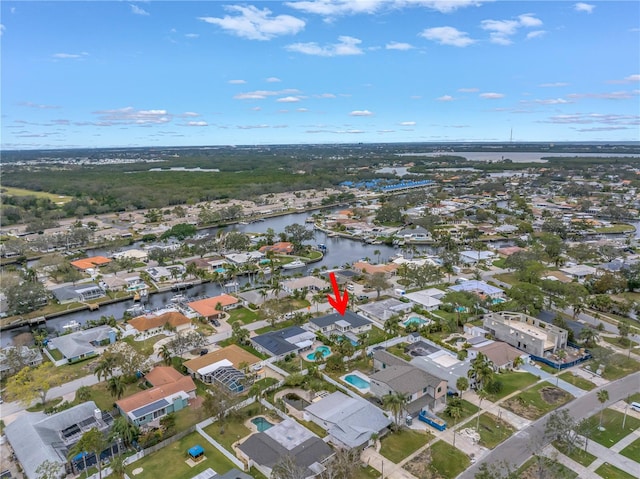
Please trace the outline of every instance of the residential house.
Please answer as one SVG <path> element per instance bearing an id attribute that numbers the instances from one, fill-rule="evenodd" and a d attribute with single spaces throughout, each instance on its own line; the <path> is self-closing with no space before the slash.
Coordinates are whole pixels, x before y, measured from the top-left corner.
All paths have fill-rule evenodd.
<path id="1" fill-rule="evenodd" d="M 194 312 L 208 320 L 219 319 L 224 316 L 224 312 L 236 308 L 242 303 L 235 297 L 225 293 L 217 296 L 188 303 L 187 306 L 193 310 Z"/>
<path id="2" fill-rule="evenodd" d="M 490 298 L 494 300 L 499 299 L 504 297 L 504 290 L 491 285 L 483 281 L 477 280 L 469 280 L 449 287 L 448 290 L 456 292 L 465 291 L 474 293 L 483 299 Z"/>
<path id="3" fill-rule="evenodd" d="M 266 333 L 250 338 L 253 347 L 258 351 L 267 354 L 273 357 L 282 357 L 290 353 L 298 353 L 311 348 L 315 339 L 315 334 L 305 330 L 297 326 L 294 326 L 283 329 Z"/>
<path id="4" fill-rule="evenodd" d="M 238 456 L 248 463 L 249 467 L 254 467 L 267 477 L 271 477 L 271 472 L 274 466 L 285 456 L 291 457 L 294 462 L 303 472 L 304 479 L 316 477 L 324 470 L 323 464 L 334 454 L 333 450 L 321 439 L 293 419 L 287 419 L 264 431 L 251 435 L 242 443 L 237 445 Z"/>
<path id="5" fill-rule="evenodd" d="M 319 278 L 312 276 L 307 276 L 299 278 L 295 278 L 282 282 L 283 290 L 290 294 L 291 294 L 297 291 L 301 291 L 305 289 L 310 292 L 314 292 L 321 291 L 329 287 L 329 283 Z"/>
<path id="6" fill-rule="evenodd" d="M 467 265 L 474 265 L 488 261 L 492 259 L 495 255 L 493 252 L 489 251 L 468 250 L 460 252 L 459 257 L 461 262 Z"/>
<path id="7" fill-rule="evenodd" d="M 499 370 L 512 369 L 514 360 L 519 357 L 526 361 L 530 356 L 504 342 L 498 341 L 486 340 L 480 344 L 474 345 L 468 349 L 468 358 L 471 362 L 480 352 L 491 362 L 494 371 L 498 372 Z"/>
<path id="8" fill-rule="evenodd" d="M 62 356 L 69 364 L 98 355 L 98 348 L 115 342 L 117 337 L 117 333 L 115 329 L 107 325 L 103 325 L 89 329 L 77 331 L 54 338 L 49 339 L 46 344 L 47 349 L 52 350 L 58 350 Z"/>
<path id="9" fill-rule="evenodd" d="M 4 377 L 15 373 L 27 366 L 33 367 L 42 363 L 43 358 L 41 352 L 36 348 L 30 348 L 26 346 L 8 346 L 0 351 L 0 377 Z"/>
<path id="10" fill-rule="evenodd" d="M 371 321 L 351 311 L 346 310 L 344 316 L 337 313 L 333 313 L 320 317 L 310 319 L 306 326 L 308 330 L 314 333 L 320 333 L 327 337 L 335 335 L 339 337 L 345 337 L 350 340 L 356 345 L 359 340 L 358 335 L 367 331 L 371 330 L 372 325 Z"/>
<path id="11" fill-rule="evenodd" d="M 581 283 L 588 277 L 586 276 L 591 276 L 596 275 L 597 269 L 591 266 L 585 265 L 574 265 L 572 266 L 568 266 L 558 269 L 563 273 L 575 280 Z"/>
<path id="12" fill-rule="evenodd" d="M 329 435 L 329 441 L 340 448 L 361 448 L 367 445 L 372 435 L 383 436 L 392 422 L 382 410 L 366 400 L 348 396 L 339 391 L 333 393 L 306 407 L 303 414 L 305 420 L 314 422 L 325 430 Z"/>
<path id="13" fill-rule="evenodd" d="M 164 331 L 169 327 L 177 332 L 182 332 L 194 328 L 191 320 L 181 313 L 173 310 L 171 311 L 163 311 L 156 313 L 151 313 L 128 320 L 128 326 L 134 329 L 139 333 L 143 333 L 148 335 L 152 335 L 160 333 Z"/>
<path id="14" fill-rule="evenodd" d="M 403 296 L 411 301 L 411 307 L 415 304 L 428 311 L 432 311 L 437 310 L 442 303 L 441 298 L 445 296 L 445 292 L 436 288 L 428 288 L 428 289 L 406 294 Z"/>
<path id="15" fill-rule="evenodd" d="M 95 257 L 90 257 L 73 261 L 69 263 L 75 268 L 81 271 L 93 270 L 98 268 L 111 262 L 112 260 L 103 256 L 93 256 Z"/>
<path id="16" fill-rule="evenodd" d="M 429 231 L 424 228 L 420 226 L 416 226 L 413 228 L 405 228 L 397 232 L 394 236 L 405 242 L 415 242 L 426 241 L 431 240 L 431 235 Z"/>
<path id="17" fill-rule="evenodd" d="M 459 392 L 456 385 L 458 378 L 463 377 L 467 378 L 467 373 L 470 367 L 470 362 L 459 360 L 455 354 L 434 344 L 423 339 L 422 341 L 430 346 L 422 351 L 414 350 L 417 352 L 425 352 L 428 354 L 411 354 L 415 357 L 409 362 L 414 366 L 438 378 L 447 382 L 448 391 L 455 393 Z"/>
<path id="18" fill-rule="evenodd" d="M 132 423 L 138 426 L 142 426 L 158 420 L 165 415 L 181 410 L 188 406 L 190 399 L 195 398 L 196 386 L 191 377 L 182 375 L 172 367 L 161 366 L 154 368 L 144 377 L 153 387 L 139 392 L 120 400 L 115 403 L 119 412 Z"/>
<path id="19" fill-rule="evenodd" d="M 414 305 L 409 302 L 404 302 L 394 298 L 391 298 L 386 300 L 378 301 L 360 305 L 357 308 L 361 315 L 367 318 L 383 323 L 388 319 L 394 316 L 408 313 Z"/>
<path id="20" fill-rule="evenodd" d="M 272 245 L 266 245 L 259 248 L 259 252 L 265 254 L 265 256 L 267 252 L 272 252 L 276 254 L 282 254 L 287 255 L 293 253 L 294 249 L 294 245 L 289 242 L 277 242 Z"/>
<path id="21" fill-rule="evenodd" d="M 77 405 L 63 411 L 49 415 L 39 412 L 21 414 L 4 428 L 4 432 L 25 474 L 28 479 L 36 479 L 42 477 L 37 471 L 38 467 L 46 460 L 62 465 L 62 472 L 58 477 L 63 477 L 67 475 L 66 468 L 69 452 L 85 432 L 92 428 L 96 428 L 105 433 L 110 429 L 113 419 L 110 414 L 101 411 L 92 400 Z M 95 455 L 85 457 L 88 465 L 96 464 Z"/>
<path id="22" fill-rule="evenodd" d="M 105 290 L 100 286 L 94 283 L 86 283 L 70 286 L 64 286 L 50 290 L 51 292 L 60 304 L 65 304 L 73 302 L 84 302 L 103 297 L 106 295 Z"/>
<path id="23" fill-rule="evenodd" d="M 263 304 L 264 302 L 276 299 L 287 297 L 289 293 L 282 291 L 277 292 L 277 294 L 270 290 L 264 289 L 258 290 L 251 290 L 242 292 L 238 292 L 237 295 L 241 301 L 244 306 L 255 305 L 259 306 Z"/>
<path id="24" fill-rule="evenodd" d="M 381 273 L 388 277 L 394 275 L 398 268 L 398 265 L 394 263 L 386 264 L 371 264 L 365 261 L 358 261 L 353 264 L 353 270 L 359 273 L 372 275 L 377 273 Z"/>
<path id="25" fill-rule="evenodd" d="M 408 362 L 381 349 L 373 352 L 375 374 L 370 375 L 370 392 L 379 398 L 396 393 L 404 395 L 408 400 L 405 409 L 410 414 L 416 414 L 425 407 L 435 412 L 444 407 L 447 390 L 447 381 L 414 366 Z"/>
<path id="26" fill-rule="evenodd" d="M 483 326 L 494 338 L 507 343 L 531 355 L 542 357 L 549 353 L 554 353 L 558 350 L 566 347 L 568 334 L 567 330 L 522 313 L 502 311 L 484 315 Z"/>
<path id="27" fill-rule="evenodd" d="M 142 262 L 146 263 L 148 260 L 148 252 L 143 250 L 137 249 L 128 250 L 116 253 L 113 255 L 114 259 L 129 259 L 138 262 Z"/>
<path id="28" fill-rule="evenodd" d="M 223 385 L 233 392 L 242 392 L 250 382 L 248 378 L 257 379 L 263 375 L 262 363 L 261 359 L 248 352 L 236 345 L 231 345 L 187 361 L 183 364 L 188 374 L 208 384 L 215 383 Z M 252 374 L 248 375 L 249 370 Z"/>

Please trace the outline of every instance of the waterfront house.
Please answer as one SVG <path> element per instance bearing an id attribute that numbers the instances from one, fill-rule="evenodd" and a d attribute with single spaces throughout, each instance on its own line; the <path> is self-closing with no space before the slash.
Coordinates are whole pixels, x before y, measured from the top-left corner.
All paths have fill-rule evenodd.
<path id="1" fill-rule="evenodd" d="M 254 348 L 258 351 L 269 355 L 270 356 L 279 358 L 291 353 L 298 353 L 311 348 L 316 338 L 314 333 L 305 330 L 297 326 L 293 326 L 287 328 L 262 334 L 251 338 L 251 342 Z"/>
<path id="2" fill-rule="evenodd" d="M 57 350 L 68 363 L 72 363 L 95 356 L 99 353 L 99 347 L 115 343 L 117 337 L 116 330 L 108 325 L 103 325 L 89 329 L 77 331 L 54 338 L 49 339 L 46 345 L 48 350 Z"/>
<path id="3" fill-rule="evenodd" d="M 84 271 L 96 269 L 113 261 L 112 260 L 103 256 L 95 256 L 77 260 L 70 262 L 73 267 L 81 271 Z"/>
<path id="4" fill-rule="evenodd" d="M 30 348 L 26 346 L 8 346 L 0 351 L 0 378 L 17 372 L 26 366 L 33 367 L 42 363 L 43 359 L 41 352 L 36 348 Z"/>
<path id="5" fill-rule="evenodd" d="M 368 303 L 357 306 L 357 308 L 364 317 L 383 323 L 388 319 L 396 315 L 401 315 L 409 312 L 413 306 L 413 304 L 409 302 L 404 302 L 394 298 Z"/>
<path id="6" fill-rule="evenodd" d="M 181 332 L 194 328 L 191 320 L 178 311 L 166 311 L 158 313 L 151 313 L 141 316 L 129 320 L 128 325 L 134 329 L 139 333 L 143 333 L 151 335 L 163 332 L 169 326 L 177 332 Z"/>
<path id="7" fill-rule="evenodd" d="M 225 312 L 238 307 L 240 304 L 239 300 L 235 297 L 228 294 L 222 294 L 217 296 L 188 303 L 187 306 L 193 310 L 194 312 L 208 320 L 223 318 Z"/>
<path id="8" fill-rule="evenodd" d="M 353 342 L 357 344 L 358 340 L 358 335 L 364 332 L 371 330 L 372 325 L 371 321 L 351 311 L 346 310 L 344 316 L 337 313 L 333 313 L 320 317 L 310 319 L 305 328 L 314 333 L 320 333 L 327 337 L 335 335 L 339 337 L 345 337 Z"/>

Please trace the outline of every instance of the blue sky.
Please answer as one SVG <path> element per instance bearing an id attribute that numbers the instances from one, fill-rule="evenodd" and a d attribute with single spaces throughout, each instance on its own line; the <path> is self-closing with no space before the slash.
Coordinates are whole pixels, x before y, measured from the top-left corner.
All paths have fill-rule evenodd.
<path id="1" fill-rule="evenodd" d="M 1 67 L 2 147 L 8 149 L 91 147 L 434 141 L 509 141 L 512 128 L 514 141 L 639 141 L 640 133 L 640 2 L 503 1 L 443 0 L 296 0 L 280 2 L 259 1 L 43 2 L 1 2 Z"/>

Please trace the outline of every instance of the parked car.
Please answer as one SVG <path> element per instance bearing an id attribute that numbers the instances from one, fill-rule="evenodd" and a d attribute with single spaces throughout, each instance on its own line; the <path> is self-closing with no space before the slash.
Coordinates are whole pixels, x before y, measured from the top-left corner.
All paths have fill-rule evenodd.
<path id="1" fill-rule="evenodd" d="M 213 318 L 215 319 L 212 319 L 212 324 L 217 327 L 220 327 L 221 324 L 220 323 L 217 319 Z"/>
<path id="2" fill-rule="evenodd" d="M 204 348 L 200 350 L 200 356 L 202 356 L 208 354 L 208 349 Z"/>

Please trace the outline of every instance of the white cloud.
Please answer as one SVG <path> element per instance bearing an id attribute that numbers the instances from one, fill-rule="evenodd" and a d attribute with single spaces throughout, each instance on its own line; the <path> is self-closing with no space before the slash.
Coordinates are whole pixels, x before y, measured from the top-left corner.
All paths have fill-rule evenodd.
<path id="1" fill-rule="evenodd" d="M 297 43 L 285 46 L 288 51 L 296 52 L 311 55 L 329 57 L 337 56 L 358 55 L 363 54 L 362 50 L 358 45 L 363 42 L 356 38 L 348 36 L 340 36 L 337 43 L 321 46 L 315 42 L 303 43 Z"/>
<path id="2" fill-rule="evenodd" d="M 264 80 L 269 83 L 274 83 L 281 82 L 282 80 L 276 77 L 269 77 Z"/>
<path id="3" fill-rule="evenodd" d="M 234 16 L 228 14 L 222 18 L 212 17 L 199 17 L 199 19 L 207 23 L 218 25 L 229 33 L 244 38 L 255 40 L 269 40 L 278 36 L 295 34 L 302 30 L 305 26 L 305 22 L 295 17 L 288 15 L 283 15 L 271 16 L 272 12 L 268 8 L 260 9 L 254 6 L 229 5 L 224 7 L 229 11 L 238 14 Z"/>
<path id="4" fill-rule="evenodd" d="M 400 50 L 404 51 L 409 50 L 415 48 L 410 44 L 409 43 L 391 41 L 391 42 L 387 43 L 385 47 L 388 50 Z"/>
<path id="5" fill-rule="evenodd" d="M 477 6 L 482 3 L 477 0 L 314 0 L 302 0 L 304 1 L 286 2 L 285 4 L 290 7 L 308 13 L 320 15 L 326 17 L 334 17 L 346 15 L 365 14 L 374 14 L 386 9 L 388 10 L 409 7 L 421 7 L 426 8 L 444 13 L 449 13 L 458 9 L 470 6 Z"/>
<path id="6" fill-rule="evenodd" d="M 538 99 L 534 100 L 534 102 L 540 104 L 550 105 L 565 104 L 572 103 L 574 102 L 561 98 L 558 98 L 554 99 Z"/>
<path id="7" fill-rule="evenodd" d="M 284 103 L 293 103 L 301 101 L 299 97 L 292 96 L 288 96 L 286 97 L 280 98 L 276 100 L 277 102 Z"/>
<path id="8" fill-rule="evenodd" d="M 272 90 L 259 90 L 237 94 L 232 98 L 241 100 L 250 99 L 265 99 L 270 96 L 287 95 L 291 95 L 300 93 L 299 90 L 293 89 L 286 89 L 278 91 Z"/>
<path id="9" fill-rule="evenodd" d="M 479 91 L 479 89 L 477 88 L 460 88 L 456 91 L 464 93 L 475 93 Z"/>
<path id="10" fill-rule="evenodd" d="M 583 98 L 607 99 L 610 100 L 624 100 L 633 98 L 638 95 L 638 90 L 634 90 L 632 91 L 617 91 L 613 92 L 591 93 L 576 93 L 568 94 L 567 97 L 576 99 Z"/>
<path id="11" fill-rule="evenodd" d="M 400 126 L 415 126 L 416 124 L 416 122 L 414 121 L 404 121 L 399 123 Z"/>
<path id="12" fill-rule="evenodd" d="M 373 114 L 371 111 L 367 110 L 355 110 L 349 113 L 350 116 L 356 116 L 360 117 L 367 116 L 372 116 Z"/>
<path id="13" fill-rule="evenodd" d="M 501 93 L 489 92 L 485 93 L 481 93 L 479 96 L 482 98 L 487 99 L 499 99 L 504 97 L 505 95 Z"/>
<path id="14" fill-rule="evenodd" d="M 640 82 L 640 74 L 634 74 L 626 77 L 620 80 L 610 80 L 606 83 L 616 84 L 620 84 L 631 83 Z"/>
<path id="15" fill-rule="evenodd" d="M 469 38 L 467 33 L 460 31 L 453 27 L 447 26 L 442 27 L 437 27 L 426 29 L 419 34 L 426 39 L 431 40 L 443 45 L 449 45 L 459 47 L 466 47 L 476 42 L 476 40 Z"/>
<path id="16" fill-rule="evenodd" d="M 581 2 L 574 4 L 574 10 L 579 12 L 592 13 L 595 8 L 595 5 Z"/>
<path id="17" fill-rule="evenodd" d="M 199 37 L 201 35 L 194 33 L 188 33 L 184 35 L 187 38 L 194 39 Z"/>
<path id="18" fill-rule="evenodd" d="M 538 38 L 544 36 L 547 32 L 544 30 L 537 30 L 535 31 L 529 32 L 526 37 L 527 39 L 531 39 Z"/>
<path id="19" fill-rule="evenodd" d="M 99 116 L 100 120 L 105 124 L 101 126 L 108 126 L 108 124 L 123 124 L 146 125 L 161 124 L 170 122 L 173 116 L 163 109 L 141 110 L 137 110 L 132 107 L 124 107 L 124 108 L 104 110 L 94 111 L 93 113 Z"/>
<path id="20" fill-rule="evenodd" d="M 130 4 L 131 10 L 132 13 L 138 15 L 144 16 L 148 16 L 150 15 L 148 12 L 134 4 Z"/>
<path id="21" fill-rule="evenodd" d="M 182 114 L 183 117 L 199 117 L 200 115 L 199 113 L 187 111 Z"/>
<path id="22" fill-rule="evenodd" d="M 438 101 L 446 102 L 453 101 L 454 99 L 454 97 L 449 95 L 444 95 L 442 96 L 437 98 Z"/>
<path id="23" fill-rule="evenodd" d="M 516 34 L 521 27 L 528 28 L 538 27 L 542 25 L 542 21 L 531 14 L 529 13 L 520 15 L 514 20 L 483 20 L 481 23 L 481 28 L 490 32 L 490 42 L 502 45 L 509 45 L 513 43 L 511 37 Z M 534 38 L 543 34 L 531 32 L 526 38 Z"/>
<path id="24" fill-rule="evenodd" d="M 246 80 L 238 79 L 233 79 L 228 81 L 229 84 L 245 84 L 247 83 Z"/>
<path id="25" fill-rule="evenodd" d="M 42 104 L 38 104 L 31 102 L 21 102 L 17 105 L 31 108 L 42 109 L 58 109 L 62 108 L 61 106 L 51 105 Z"/>
<path id="26" fill-rule="evenodd" d="M 575 114 L 570 114 L 556 115 L 549 118 L 545 123 L 566 124 L 586 124 L 601 123 L 611 125 L 640 125 L 640 115 L 603 114 L 601 113 L 577 113 Z"/>
<path id="27" fill-rule="evenodd" d="M 317 95 L 313 95 L 317 98 L 329 99 L 336 98 L 336 95 L 331 93 L 324 93 Z"/>
<path id="28" fill-rule="evenodd" d="M 297 108 L 296 111 L 299 112 L 307 112 L 310 111 L 306 108 Z"/>
<path id="29" fill-rule="evenodd" d="M 195 127 L 203 127 L 208 126 L 208 123 L 205 121 L 191 121 L 187 122 L 186 126 Z"/>
<path id="30" fill-rule="evenodd" d="M 52 55 L 53 58 L 58 59 L 78 59 L 83 58 L 89 55 L 87 52 L 82 52 L 78 54 L 64 53 L 57 53 Z"/>
<path id="31" fill-rule="evenodd" d="M 4 32 L 6 28 L 4 25 L 5 24 L 0 24 L 0 35 L 1 37 Z"/>
<path id="32" fill-rule="evenodd" d="M 565 82 L 550 82 L 552 83 L 547 83 L 539 84 L 538 86 L 543 88 L 558 87 L 564 87 L 569 86 L 569 83 Z"/>

